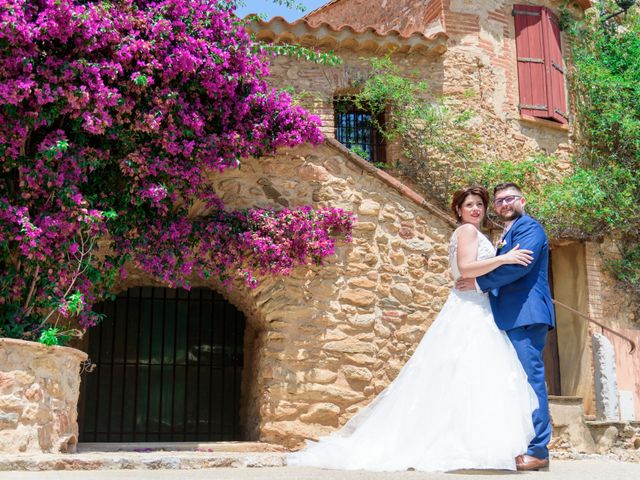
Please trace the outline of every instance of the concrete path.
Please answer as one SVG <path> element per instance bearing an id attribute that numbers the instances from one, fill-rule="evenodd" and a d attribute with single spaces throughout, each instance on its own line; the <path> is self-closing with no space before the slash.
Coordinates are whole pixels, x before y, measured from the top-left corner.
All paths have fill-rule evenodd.
<path id="1" fill-rule="evenodd" d="M 352 472 L 294 468 L 222 468 L 195 470 L 113 470 L 89 471 L 0 472 L 1 480 L 144 480 L 302 480 L 477 480 L 481 479 L 510 480 L 640 480 L 640 464 L 619 462 L 601 459 L 597 460 L 553 460 L 550 472 L 531 472 L 523 473 L 501 472 L 474 472 L 439 474 L 416 472 L 379 473 L 358 471 Z"/>

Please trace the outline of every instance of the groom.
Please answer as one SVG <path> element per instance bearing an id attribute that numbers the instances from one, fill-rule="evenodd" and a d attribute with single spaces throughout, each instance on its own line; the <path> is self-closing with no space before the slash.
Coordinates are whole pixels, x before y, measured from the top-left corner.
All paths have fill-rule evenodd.
<path id="1" fill-rule="evenodd" d="M 554 312 L 548 281 L 549 246 L 544 230 L 538 222 L 524 213 L 525 199 L 520 188 L 515 183 L 504 183 L 495 187 L 493 204 L 496 211 L 505 224 L 505 229 L 498 248 L 498 255 L 507 252 L 517 245 L 522 249 L 532 250 L 533 261 L 526 267 L 518 265 L 504 265 L 476 279 L 459 279 L 455 287 L 460 290 L 474 290 L 478 288 L 485 292 L 490 292 L 490 302 L 497 326 L 504 330 L 513 344 L 539 402 L 539 408 L 533 412 L 534 437 L 529 445 L 527 453 L 516 458 L 517 470 L 533 470 L 548 469 L 549 461 L 548 445 L 551 435 L 551 429 L 542 353 L 548 331 L 555 327 Z"/>

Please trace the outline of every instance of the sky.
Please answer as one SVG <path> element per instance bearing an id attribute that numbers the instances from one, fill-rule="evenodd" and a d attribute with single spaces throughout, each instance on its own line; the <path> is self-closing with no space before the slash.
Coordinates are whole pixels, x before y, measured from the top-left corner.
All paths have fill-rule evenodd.
<path id="1" fill-rule="evenodd" d="M 243 0 L 246 5 L 245 7 L 241 7 L 236 10 L 236 14 L 240 17 L 243 17 L 250 13 L 264 13 L 268 19 L 278 16 L 284 17 L 287 21 L 292 22 L 322 5 L 328 3 L 329 0 L 298 0 L 296 1 L 307 8 L 303 13 L 297 10 L 293 10 L 273 3 L 269 0 Z"/>

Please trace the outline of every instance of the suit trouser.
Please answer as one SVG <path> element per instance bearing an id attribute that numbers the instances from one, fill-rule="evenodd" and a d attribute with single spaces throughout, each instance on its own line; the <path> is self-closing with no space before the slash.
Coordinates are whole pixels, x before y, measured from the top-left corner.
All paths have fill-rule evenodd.
<path id="1" fill-rule="evenodd" d="M 533 389 L 539 401 L 539 408 L 534 411 L 532 415 L 535 436 L 530 442 L 527 453 L 538 458 L 548 458 L 548 444 L 551 438 L 551 426 L 545 377 L 543 357 L 542 353 L 544 348 L 549 326 L 545 324 L 536 324 L 515 328 L 506 332 L 514 347 L 527 375 L 529 383 Z"/>

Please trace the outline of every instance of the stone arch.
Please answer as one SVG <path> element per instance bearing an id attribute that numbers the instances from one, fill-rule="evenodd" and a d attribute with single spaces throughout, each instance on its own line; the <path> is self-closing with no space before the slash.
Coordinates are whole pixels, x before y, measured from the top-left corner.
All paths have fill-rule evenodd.
<path id="1" fill-rule="evenodd" d="M 191 289 L 205 288 L 222 296 L 227 303 L 237 309 L 243 315 L 245 320 L 243 336 L 243 366 L 240 389 L 239 413 L 240 425 L 240 440 L 256 440 L 259 436 L 256 420 L 259 416 L 262 383 L 258 377 L 263 360 L 261 347 L 264 343 L 264 336 L 267 330 L 265 326 L 266 320 L 259 305 L 269 301 L 278 302 L 278 292 L 268 288 L 272 282 L 267 278 L 255 291 L 248 288 L 239 278 L 229 287 L 223 286 L 219 280 L 215 279 L 204 280 L 193 276 L 191 280 Z M 124 266 L 128 272 L 126 277 L 119 280 L 113 291 L 116 296 L 134 288 L 151 287 L 162 288 L 167 286 L 131 265 Z M 89 351 L 90 330 L 89 335 L 85 335 L 78 347 L 85 351 Z"/>

